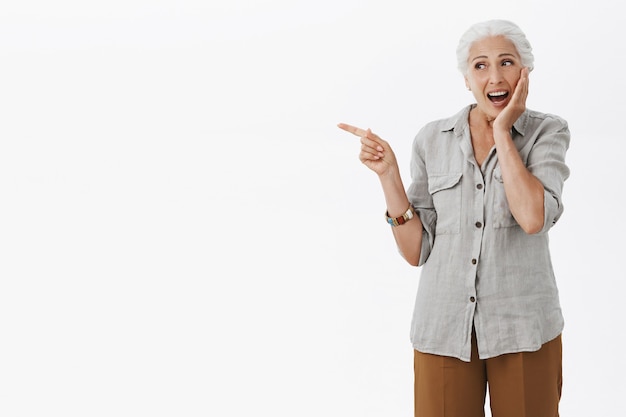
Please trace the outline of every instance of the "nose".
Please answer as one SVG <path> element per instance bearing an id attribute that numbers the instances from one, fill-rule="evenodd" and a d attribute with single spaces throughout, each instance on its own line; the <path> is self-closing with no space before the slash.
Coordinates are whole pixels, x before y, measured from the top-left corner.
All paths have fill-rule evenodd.
<path id="1" fill-rule="evenodd" d="M 500 66 L 491 66 L 490 69 L 489 76 L 489 80 L 490 84 L 499 84 L 504 79 L 501 68 Z"/>

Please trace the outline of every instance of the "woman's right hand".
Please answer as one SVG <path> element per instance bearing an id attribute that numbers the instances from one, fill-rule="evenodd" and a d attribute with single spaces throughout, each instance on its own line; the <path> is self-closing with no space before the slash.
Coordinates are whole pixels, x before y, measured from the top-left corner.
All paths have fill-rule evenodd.
<path id="1" fill-rule="evenodd" d="M 369 128 L 366 130 L 343 123 L 339 123 L 338 127 L 359 137 L 361 142 L 361 151 L 359 155 L 360 161 L 369 168 L 380 176 L 383 176 L 388 173 L 393 169 L 397 169 L 397 161 L 394 153 L 389 144 L 371 131 Z"/>

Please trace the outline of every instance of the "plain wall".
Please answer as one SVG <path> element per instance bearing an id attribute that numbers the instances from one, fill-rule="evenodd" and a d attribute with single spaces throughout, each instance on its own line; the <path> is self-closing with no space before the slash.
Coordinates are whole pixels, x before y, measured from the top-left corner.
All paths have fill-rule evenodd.
<path id="1" fill-rule="evenodd" d="M 565 214 L 551 232 L 552 253 L 565 317 L 563 416 L 624 416 L 625 361 L 622 349 L 624 273 L 622 206 L 625 174 L 624 153 L 624 27 L 618 1 L 435 2 L 369 1 L 142 1 L 62 2 L 26 1 L 3 5 L 0 23 L 0 412 L 4 416 L 354 416 L 412 416 L 412 355 L 409 326 L 420 270 L 403 263 L 383 217 L 385 205 L 377 178 L 358 162 L 358 139 L 336 128 L 338 121 L 368 127 L 392 144 L 408 185 L 409 149 L 415 133 L 429 120 L 449 116 L 473 100 L 456 68 L 455 49 L 459 36 L 472 23 L 493 18 L 508 18 L 522 26 L 534 48 L 536 66 L 530 77 L 529 109 L 558 114 L 569 121 L 572 139 L 567 159 L 572 173 L 564 188 Z"/>

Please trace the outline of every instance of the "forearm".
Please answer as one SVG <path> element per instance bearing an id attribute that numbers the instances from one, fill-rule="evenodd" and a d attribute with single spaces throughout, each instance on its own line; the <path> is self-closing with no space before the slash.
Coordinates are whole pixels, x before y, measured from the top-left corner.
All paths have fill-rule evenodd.
<path id="1" fill-rule="evenodd" d="M 409 264 L 416 266 L 419 261 L 421 249 L 423 227 L 418 215 L 416 213 L 412 219 L 399 226 L 392 227 L 392 231 L 398 248 L 402 255 Z M 387 208 L 388 215 L 391 217 L 401 217 L 406 211 L 410 204 L 398 170 L 394 169 L 379 177 L 382 186 Z"/>
<path id="2" fill-rule="evenodd" d="M 511 138 L 509 131 L 499 131 L 494 129 L 494 139 L 506 195 L 511 213 L 523 230 L 530 234 L 536 233 L 542 229 L 544 221 L 544 186 L 525 166 Z"/>

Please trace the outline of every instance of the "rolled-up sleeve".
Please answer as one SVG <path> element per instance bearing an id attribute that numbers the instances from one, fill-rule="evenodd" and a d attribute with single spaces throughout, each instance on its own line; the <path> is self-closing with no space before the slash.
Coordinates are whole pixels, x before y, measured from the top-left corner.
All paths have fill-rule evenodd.
<path id="1" fill-rule="evenodd" d="M 423 226 L 423 231 L 420 255 L 418 266 L 424 265 L 429 256 L 434 242 L 437 217 L 432 198 L 428 190 L 428 178 L 424 158 L 424 131 L 422 130 L 414 139 L 410 165 L 411 183 L 407 191 L 407 195 L 410 202 L 413 206 L 421 221 Z"/>
<path id="2" fill-rule="evenodd" d="M 558 220 L 563 212 L 562 194 L 564 182 L 569 176 L 570 172 L 565 160 L 570 141 L 570 132 L 566 121 L 558 117 L 554 116 L 545 119 L 539 129 L 533 134 L 537 136 L 534 141 L 529 141 L 534 144 L 528 155 L 527 166 L 529 170 L 544 186 L 544 226 L 538 233 L 546 233 Z"/>

